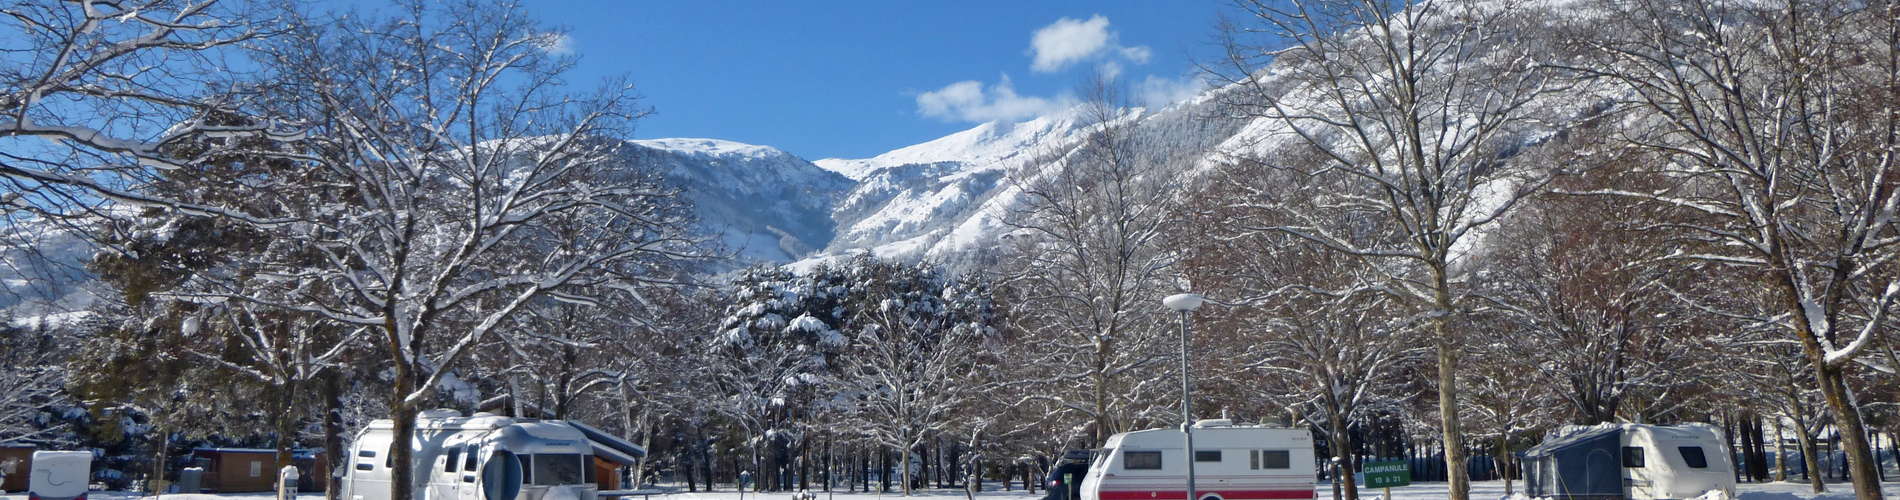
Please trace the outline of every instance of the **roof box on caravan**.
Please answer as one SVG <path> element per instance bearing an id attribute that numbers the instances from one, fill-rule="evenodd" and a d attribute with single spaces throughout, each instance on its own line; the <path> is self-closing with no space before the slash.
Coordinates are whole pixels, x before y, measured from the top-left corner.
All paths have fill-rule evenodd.
<path id="1" fill-rule="evenodd" d="M 1194 427 L 1198 428 L 1221 427 L 1231 427 L 1235 425 L 1231 419 L 1202 419 L 1195 422 Z"/>

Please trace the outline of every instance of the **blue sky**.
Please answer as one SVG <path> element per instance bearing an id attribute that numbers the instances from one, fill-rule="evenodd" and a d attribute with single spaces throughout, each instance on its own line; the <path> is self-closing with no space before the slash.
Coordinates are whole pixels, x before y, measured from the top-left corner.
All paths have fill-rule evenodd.
<path id="1" fill-rule="evenodd" d="M 1062 103 L 1094 71 L 1116 72 L 1132 97 L 1161 102 L 1195 86 L 1193 61 L 1213 55 L 1213 24 L 1221 5 L 1215 0 L 1083 2 L 1020 1 L 661 1 L 641 2 L 558 0 L 528 2 L 528 7 L 543 21 L 569 29 L 569 49 L 583 58 L 570 83 L 587 87 L 607 75 L 629 75 L 658 114 L 639 123 L 636 138 L 709 137 L 774 146 L 808 159 L 868 157 L 895 148 L 930 140 L 992 119 L 1023 120 Z"/>

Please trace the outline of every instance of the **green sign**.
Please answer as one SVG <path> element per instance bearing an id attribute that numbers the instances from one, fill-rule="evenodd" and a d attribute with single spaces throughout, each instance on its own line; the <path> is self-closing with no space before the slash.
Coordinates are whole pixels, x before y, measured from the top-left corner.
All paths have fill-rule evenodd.
<path id="1" fill-rule="evenodd" d="M 1383 488 L 1407 486 L 1410 482 L 1410 473 L 1408 461 L 1402 460 L 1383 460 L 1381 461 L 1367 461 L 1363 463 L 1361 473 L 1364 477 L 1364 485 L 1368 488 Z"/>

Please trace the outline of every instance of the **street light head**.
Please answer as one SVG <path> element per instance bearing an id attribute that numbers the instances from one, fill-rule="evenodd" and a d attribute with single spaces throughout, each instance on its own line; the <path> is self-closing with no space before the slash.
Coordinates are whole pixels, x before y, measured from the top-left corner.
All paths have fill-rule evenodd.
<path id="1" fill-rule="evenodd" d="M 1162 300 L 1163 304 L 1168 308 L 1177 312 L 1191 312 L 1199 308 L 1205 300 L 1202 295 L 1190 293 L 1185 293 L 1168 296 Z"/>

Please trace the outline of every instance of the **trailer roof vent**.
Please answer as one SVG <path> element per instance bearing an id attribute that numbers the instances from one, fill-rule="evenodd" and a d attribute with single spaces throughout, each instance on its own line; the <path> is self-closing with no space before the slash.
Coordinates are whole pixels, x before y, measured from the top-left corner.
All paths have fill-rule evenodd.
<path id="1" fill-rule="evenodd" d="M 1199 428 L 1214 427 L 1230 427 L 1234 425 L 1233 421 L 1230 419 L 1202 419 L 1195 422 L 1195 427 Z"/>

